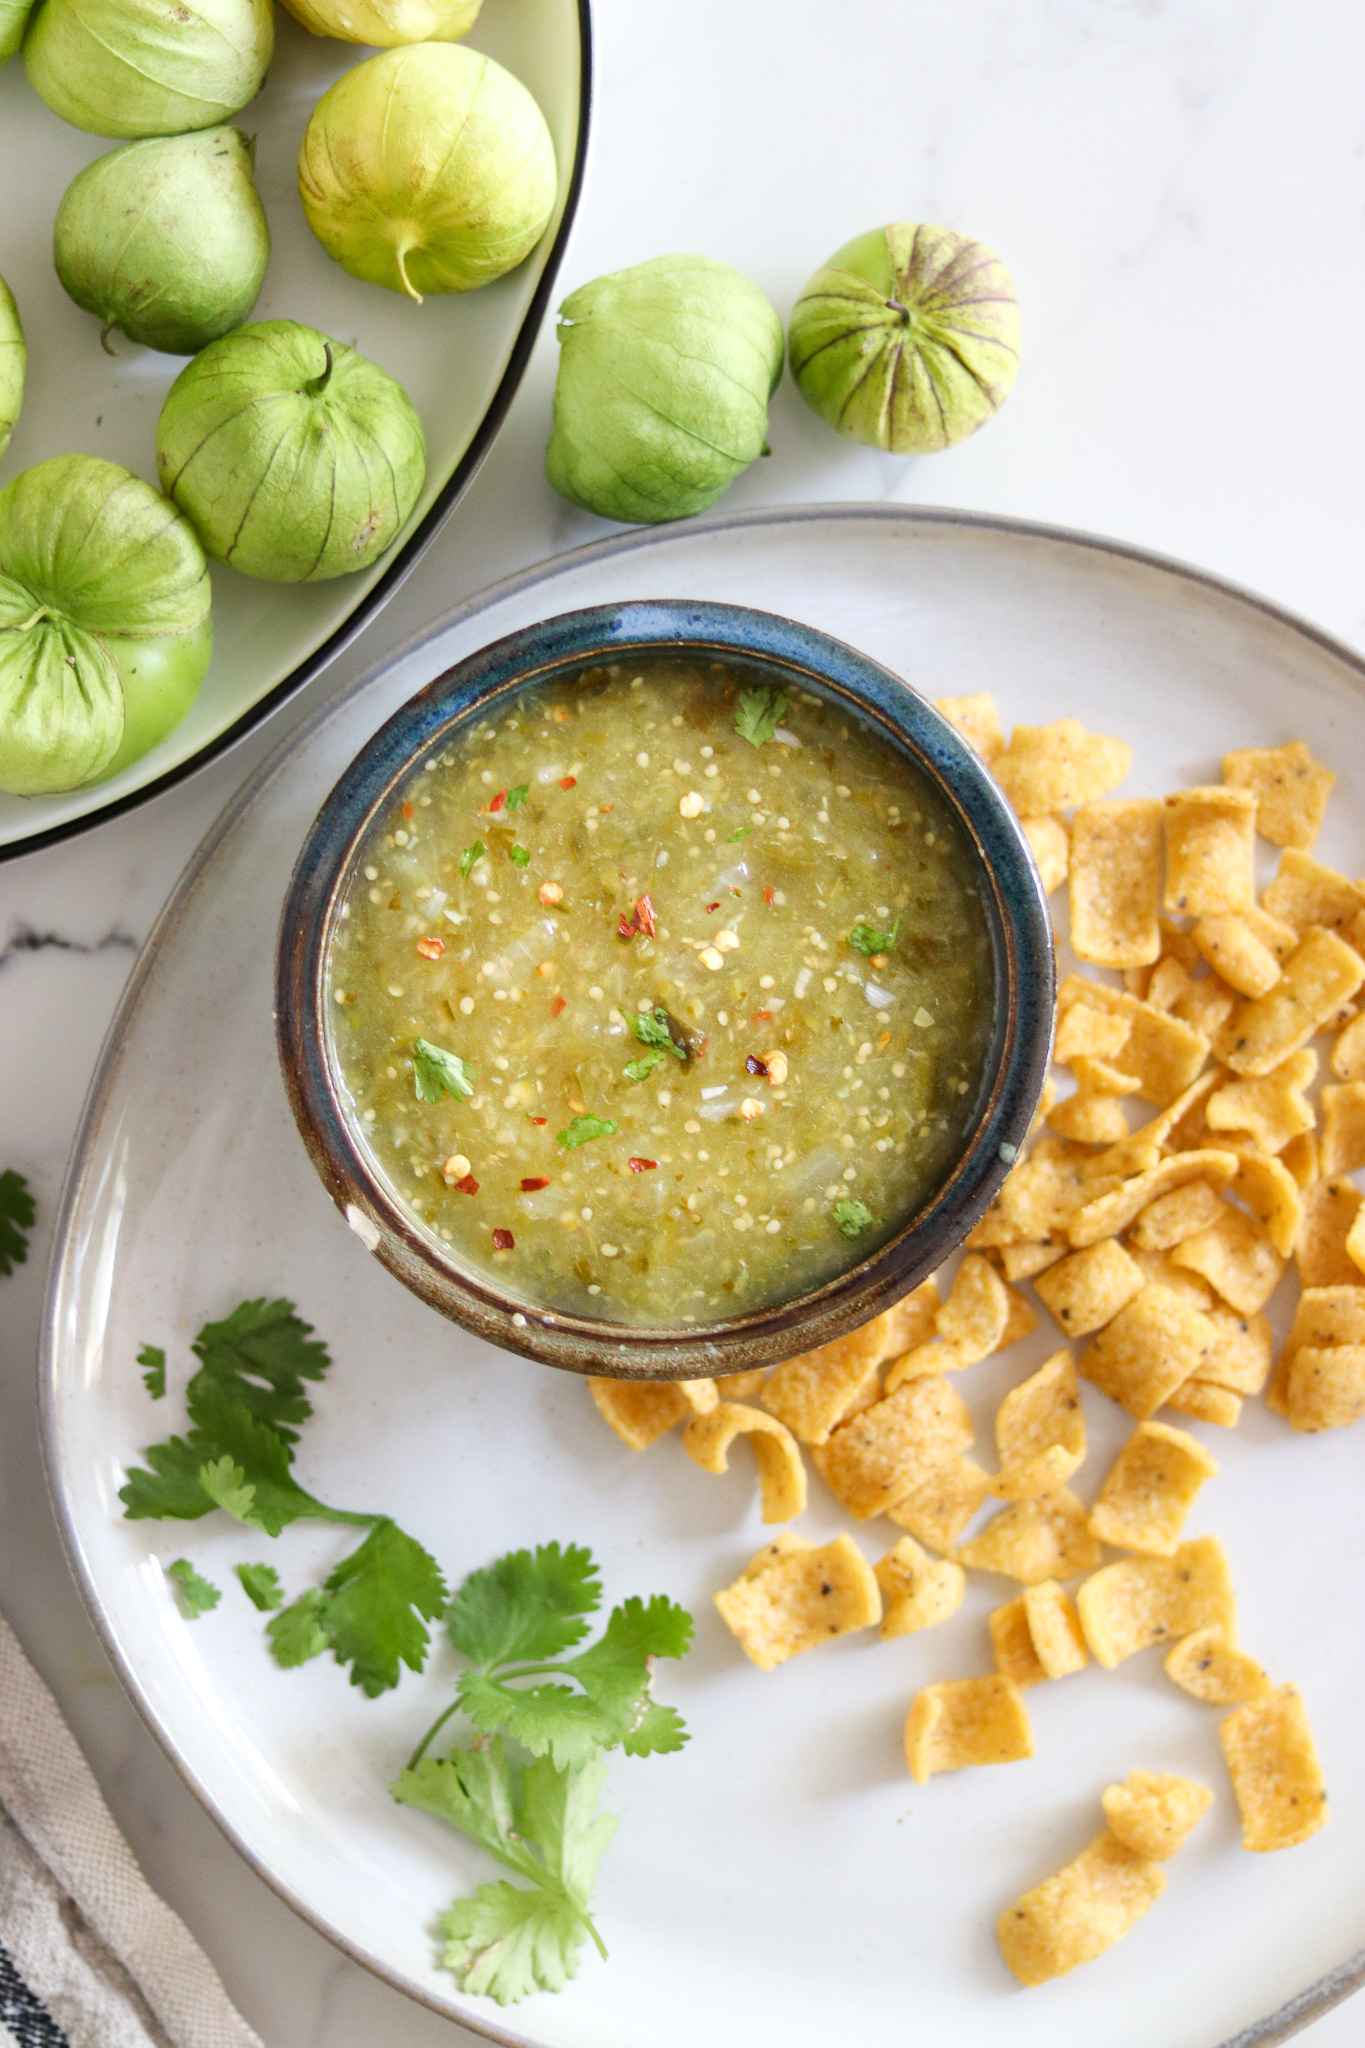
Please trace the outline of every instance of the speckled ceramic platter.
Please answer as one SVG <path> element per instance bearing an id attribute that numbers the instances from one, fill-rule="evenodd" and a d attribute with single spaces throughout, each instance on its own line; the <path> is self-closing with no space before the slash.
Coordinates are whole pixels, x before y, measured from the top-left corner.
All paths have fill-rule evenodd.
<path id="1" fill-rule="evenodd" d="M 477 292 L 430 299 L 420 306 L 350 277 L 331 261 L 307 227 L 297 193 L 295 160 L 311 108 L 336 79 L 371 52 L 313 35 L 276 9 L 276 54 L 263 92 L 236 119 L 256 141 L 256 177 L 272 234 L 272 261 L 252 318 L 304 321 L 357 347 L 399 379 L 421 413 L 427 441 L 428 475 L 418 506 L 398 543 L 364 573 L 306 587 L 264 583 L 213 563 L 214 655 L 204 686 L 187 719 L 162 745 L 110 781 L 62 796 L 23 799 L 0 794 L 0 859 L 34 849 L 137 804 L 225 749 L 327 664 L 398 587 L 471 481 L 506 414 L 548 308 L 577 205 L 586 162 L 591 82 L 590 0 L 489 0 L 467 41 L 511 70 L 534 94 L 548 121 L 559 162 L 559 196 L 552 221 L 537 249 L 512 274 Z M 116 144 L 68 126 L 37 98 L 17 57 L 0 69 L 0 272 L 16 295 L 29 344 L 24 413 L 0 465 L 0 484 L 47 456 L 79 452 L 107 457 L 156 482 L 155 428 L 166 391 L 186 362 L 114 337 L 115 356 L 101 350 L 98 321 L 69 301 L 52 268 L 52 223 L 63 192 L 80 169 Z"/>
<path id="2" fill-rule="evenodd" d="M 179 1770 L 253 1866 L 320 1930 L 395 1985 L 497 2040 L 546 2048 L 821 2048 L 848 2037 L 1020 2048 L 1263 2048 L 1354 1985 L 1365 1946 L 1365 1645 L 1353 1620 L 1365 1532 L 1360 1432 L 1294 1438 L 1253 1401 L 1235 1433 L 1192 1424 L 1222 1462 L 1188 1529 L 1222 1536 L 1237 1578 L 1243 1639 L 1274 1675 L 1301 1686 L 1326 1762 L 1333 1818 L 1308 1844 L 1268 1857 L 1243 1852 L 1212 1710 L 1176 1691 L 1151 1655 L 1030 1692 L 1037 1758 L 911 1785 L 900 1748 L 904 1711 L 921 1683 L 990 1669 L 986 1615 L 1011 1589 L 979 1577 L 948 1624 L 887 1644 L 854 1636 L 764 1675 L 745 1663 L 711 1605 L 765 1539 L 749 1467 L 710 1477 L 667 1439 L 637 1456 L 605 1431 L 581 1382 L 487 1347 L 424 1308 L 369 1258 L 318 1185 L 294 1129 L 274 1060 L 270 1006 L 275 919 L 296 853 L 318 804 L 358 746 L 410 692 L 464 654 L 539 617 L 624 598 L 719 598 L 787 614 L 854 643 L 931 695 L 992 688 L 1006 724 L 1074 715 L 1134 742 L 1133 795 L 1215 777 L 1225 748 L 1302 736 L 1340 775 L 1321 855 L 1365 872 L 1365 701 L 1358 659 L 1258 600 L 1176 566 L 1085 538 L 954 514 L 854 507 L 771 512 L 609 540 L 474 599 L 293 735 L 221 818 L 180 883 L 133 976 L 84 1113 L 54 1250 L 42 1364 L 49 1473 L 75 1571 L 115 1665 Z M 449 1651 L 375 1703 L 360 1698 L 329 1659 L 279 1672 L 231 1567 L 269 1557 L 293 1591 L 316 1581 L 341 1550 L 325 1528 L 299 1526 L 273 1544 L 216 1516 L 195 1525 L 127 1524 L 115 1496 L 140 1447 L 182 1423 L 188 1340 L 199 1322 L 256 1293 L 288 1293 L 328 1339 L 337 1359 L 299 1451 L 302 1482 L 331 1500 L 397 1514 L 456 1577 L 510 1547 L 558 1538 L 592 1545 L 612 1598 L 662 1590 L 697 1615 L 697 1648 L 658 1687 L 687 1717 L 694 1739 L 677 1757 L 612 1762 L 609 1801 L 623 1817 L 598 1890 L 609 1963 L 588 1955 L 569 1990 L 506 2011 L 462 1994 L 434 1964 L 433 1916 L 495 1870 L 458 1835 L 389 1801 L 385 1785 L 450 1689 Z M 1168 1894 L 1118 1949 L 1062 1982 L 1024 1994 L 1001 1965 L 992 1928 L 1003 1905 L 1076 1853 L 1098 1828 L 1101 1787 L 1135 1768 L 1184 1771 L 1215 1788 L 1214 1808 L 1169 1870 Z M 984 1459 L 999 1396 L 1056 1345 L 1046 1322 L 1021 1347 L 962 1376 Z M 1091 1497 L 1129 1423 L 1087 1385 L 1091 1455 L 1074 1483 Z M 162 1567 L 182 1552 L 226 1591 L 216 1613 L 184 1621 Z M 134 1362 L 144 1341 L 169 1349 L 171 1396 L 154 1405 Z M 800 1530 L 822 1540 L 845 1524 L 817 1481 Z M 874 1561 L 897 1535 L 884 1521 L 854 1531 Z"/>

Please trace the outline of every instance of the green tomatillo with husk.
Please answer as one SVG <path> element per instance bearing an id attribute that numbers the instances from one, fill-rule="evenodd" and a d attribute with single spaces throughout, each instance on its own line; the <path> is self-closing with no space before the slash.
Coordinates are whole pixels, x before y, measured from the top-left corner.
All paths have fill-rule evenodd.
<path id="1" fill-rule="evenodd" d="M 427 41 L 458 41 L 468 33 L 480 13 L 481 0 L 282 0 L 286 7 L 312 34 L 380 47 L 389 47 Z"/>
<path id="2" fill-rule="evenodd" d="M 5 452 L 21 411 L 27 364 L 27 351 L 18 309 L 12 293 L 0 277 L 0 456 Z"/>
<path id="3" fill-rule="evenodd" d="M 75 303 L 102 321 L 105 340 L 116 326 L 134 341 L 172 354 L 191 354 L 243 322 L 258 296 L 270 254 L 269 231 L 253 178 L 253 146 L 237 128 L 225 126 L 178 136 L 137 141 L 100 157 L 75 178 L 60 204 L 54 227 L 54 261 L 60 281 Z"/>
<path id="4" fill-rule="evenodd" d="M 188 522 L 159 492 L 124 468 L 101 458 L 68 454 L 24 470 L 0 492 L 0 791 L 23 795 L 59 793 L 111 776 L 158 744 L 182 719 L 199 691 L 212 652 L 211 589 L 204 553 Z"/>
<path id="5" fill-rule="evenodd" d="M 22 42 L 28 17 L 32 8 L 33 0 L 0 0 L 0 65 L 16 53 Z"/>
<path id="6" fill-rule="evenodd" d="M 669 255 L 597 279 L 573 292 L 559 309 L 560 356 L 545 474 L 565 498 L 607 518 L 633 522 L 660 522 L 688 516 L 711 505 L 766 448 L 769 400 L 782 371 L 784 334 L 778 314 L 760 290 L 730 265 L 701 256 Z"/>
<path id="7" fill-rule="evenodd" d="M 522 261 L 541 238 L 554 210 L 558 180 L 553 143 L 541 109 L 523 84 L 492 59 L 456 44 L 433 42 L 382 51 L 349 71 L 317 102 L 298 157 L 299 188 L 309 225 L 330 256 L 352 275 L 411 297 L 476 289 L 505 274 Z"/>
<path id="8" fill-rule="evenodd" d="M 33 88 L 60 117 L 88 132 L 123 139 L 173 135 L 220 125 L 258 94 L 274 50 L 272 0 L 38 0 L 24 36 L 23 61 Z"/>
<path id="9" fill-rule="evenodd" d="M 271 321 L 247 325 L 209 345 L 182 371 L 167 394 L 157 431 L 158 468 L 163 488 L 189 517 L 209 554 L 252 576 L 279 582 L 321 581 L 365 568 L 389 547 L 417 505 L 425 474 L 425 442 L 420 417 L 401 386 L 388 373 L 351 348 L 297 322 Z"/>
<path id="10" fill-rule="evenodd" d="M 788 354 L 794 378 L 807 403 L 837 431 L 868 446 L 904 455 L 942 451 L 967 437 L 993 416 L 1011 389 L 1019 365 L 1019 320 L 1014 288 L 1005 267 L 988 248 L 951 229 L 899 222 L 861 235 L 841 248 L 809 281 L 793 309 L 788 334 Z"/>

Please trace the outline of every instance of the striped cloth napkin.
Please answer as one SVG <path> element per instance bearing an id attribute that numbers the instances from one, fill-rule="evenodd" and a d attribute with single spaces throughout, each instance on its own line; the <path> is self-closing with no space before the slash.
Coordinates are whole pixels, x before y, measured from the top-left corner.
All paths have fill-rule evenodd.
<path id="1" fill-rule="evenodd" d="M 259 2038 L 234 2009 L 211 1963 L 174 1912 L 150 1889 L 111 1815 L 54 1699 L 0 1616 L 0 2044 L 22 2048 L 262 2048 Z"/>

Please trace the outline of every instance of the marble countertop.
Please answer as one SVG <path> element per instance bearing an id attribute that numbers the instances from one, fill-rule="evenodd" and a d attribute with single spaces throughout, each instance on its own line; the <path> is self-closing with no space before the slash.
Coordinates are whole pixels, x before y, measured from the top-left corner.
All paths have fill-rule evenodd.
<path id="1" fill-rule="evenodd" d="M 667 250 L 696 250 L 737 264 L 786 312 L 809 272 L 849 235 L 892 218 L 916 217 L 968 229 L 1002 253 L 1018 284 L 1024 325 L 1023 373 L 999 420 L 954 453 L 906 463 L 837 441 L 784 382 L 772 406 L 771 453 L 734 486 L 728 505 L 862 499 L 969 507 L 1094 530 L 1183 558 L 1251 587 L 1365 648 L 1365 519 L 1357 477 L 1365 438 L 1365 387 L 1351 367 L 1365 291 L 1360 245 L 1365 219 L 1365 17 L 1337 0 L 962 0 L 938 9 L 902 0 L 691 0 L 687 8 L 594 0 L 599 50 L 596 134 L 585 201 L 563 274 L 564 287 Z M 29 1174 L 41 1209 L 32 1257 L 0 1294 L 0 1606 L 59 1697 L 147 1874 L 198 1935 L 268 2048 L 435 2048 L 475 2038 L 404 2000 L 334 1952 L 254 1877 L 181 1784 L 108 1669 L 64 1564 L 39 1462 L 33 1368 L 50 1222 L 83 1095 L 117 996 L 161 903 L 203 831 L 289 722 L 438 613 L 490 581 L 609 530 L 554 498 L 541 472 L 557 352 L 547 332 L 492 456 L 438 541 L 400 595 L 306 696 L 222 762 L 147 807 L 70 843 L 0 867 L 0 1162 Z M 1349 2003 L 1310 2030 L 1316 2048 L 1359 2039 L 1359 2010 Z"/>

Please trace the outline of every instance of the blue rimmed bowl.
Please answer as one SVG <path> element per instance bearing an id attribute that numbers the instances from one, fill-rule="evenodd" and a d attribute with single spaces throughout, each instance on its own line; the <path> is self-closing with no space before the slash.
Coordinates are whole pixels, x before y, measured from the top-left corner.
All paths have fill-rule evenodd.
<path id="1" fill-rule="evenodd" d="M 983 762 L 934 706 L 891 672 L 839 640 L 792 620 L 734 605 L 661 600 L 597 607 L 556 616 L 493 643 L 435 678 L 372 736 L 326 798 L 300 852 L 282 910 L 276 957 L 277 1047 L 291 1106 L 313 1166 L 363 1245 L 424 1302 L 494 1344 L 559 1368 L 648 1380 L 727 1374 L 770 1363 L 828 1343 L 882 1312 L 944 1262 L 979 1220 L 1017 1156 L 1037 1107 L 1050 1057 L 1055 985 L 1053 942 L 1047 900 L 1021 828 Z M 332 938 L 368 836 L 417 765 L 524 689 L 648 653 L 721 662 L 750 681 L 804 689 L 843 704 L 926 776 L 955 815 L 974 860 L 993 962 L 992 1028 L 981 1081 L 956 1164 L 924 1205 L 877 1251 L 840 1276 L 773 1306 L 709 1326 L 634 1326 L 541 1308 L 467 1265 L 412 1213 L 376 1167 L 347 1101 L 331 1038 L 327 985 Z"/>

